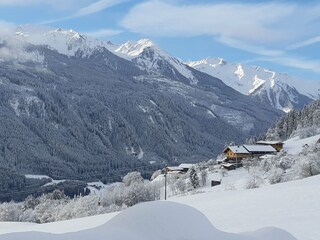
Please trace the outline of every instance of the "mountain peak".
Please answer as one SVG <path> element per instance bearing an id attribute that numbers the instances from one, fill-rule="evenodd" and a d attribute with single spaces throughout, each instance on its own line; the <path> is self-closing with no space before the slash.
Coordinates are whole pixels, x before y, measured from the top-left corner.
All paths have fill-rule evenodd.
<path id="1" fill-rule="evenodd" d="M 194 68 L 200 65 L 208 65 L 215 68 L 216 67 L 226 65 L 227 63 L 225 59 L 219 57 L 215 58 L 211 57 L 207 57 L 207 58 L 201 60 L 195 61 L 188 61 L 186 64 Z"/>
<path id="2" fill-rule="evenodd" d="M 212 76 L 220 79 L 226 84 L 244 95 L 257 96 L 271 105 L 281 110 L 284 110 L 295 107 L 299 108 L 312 99 L 317 99 L 318 97 L 317 91 L 320 87 L 319 82 L 309 82 L 313 84 L 302 84 L 303 81 L 285 74 L 277 73 L 271 70 L 256 66 L 241 64 L 228 63 L 222 58 L 213 58 L 209 57 L 201 60 L 187 63 L 189 66 L 206 73 Z"/>
<path id="3" fill-rule="evenodd" d="M 49 32 L 49 34 L 52 33 L 56 33 L 64 35 L 69 38 L 72 39 L 76 39 L 74 40 L 81 39 L 85 39 L 85 37 L 79 33 L 73 30 L 74 29 L 67 30 L 63 30 L 65 29 L 58 28 L 53 31 Z"/>
<path id="4" fill-rule="evenodd" d="M 115 50 L 116 52 L 124 54 L 130 57 L 136 57 L 140 55 L 146 48 L 153 47 L 160 49 L 156 44 L 149 39 L 141 39 L 137 41 L 129 41 L 124 44 L 121 45 Z"/>

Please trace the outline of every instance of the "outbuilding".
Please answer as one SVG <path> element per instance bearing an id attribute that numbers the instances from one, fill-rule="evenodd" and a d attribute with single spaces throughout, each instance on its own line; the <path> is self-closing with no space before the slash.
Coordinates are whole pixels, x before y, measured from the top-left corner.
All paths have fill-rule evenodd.
<path id="1" fill-rule="evenodd" d="M 280 141 L 259 141 L 255 144 L 260 145 L 269 145 L 276 149 L 278 151 L 276 152 L 280 152 L 283 149 L 284 143 Z"/>

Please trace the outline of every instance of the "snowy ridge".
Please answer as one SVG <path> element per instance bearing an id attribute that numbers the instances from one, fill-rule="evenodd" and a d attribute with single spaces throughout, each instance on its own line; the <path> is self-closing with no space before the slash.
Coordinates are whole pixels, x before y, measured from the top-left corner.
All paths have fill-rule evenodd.
<path id="1" fill-rule="evenodd" d="M 284 73 L 277 73 L 273 71 L 259 67 L 240 64 L 229 63 L 220 58 L 207 58 L 199 61 L 191 61 L 187 62 L 188 65 L 198 70 L 220 79 L 226 84 L 241 93 L 245 95 L 258 96 L 262 99 L 278 109 L 285 111 L 291 110 L 294 106 L 300 104 L 298 98 L 308 98 L 314 100 L 319 99 L 320 95 L 320 81 L 308 81 L 308 85 L 304 80 L 289 76 Z"/>
<path id="2" fill-rule="evenodd" d="M 51 49 L 55 50 L 62 54 L 69 56 L 74 56 L 78 53 L 85 57 L 90 56 L 93 51 L 103 47 L 112 50 L 116 48 L 112 43 L 98 40 L 81 34 L 73 30 L 64 30 L 60 28 L 54 29 L 47 27 L 36 27 L 29 25 L 25 25 L 23 26 L 19 26 L 15 31 L 16 37 L 21 40 L 27 43 L 30 43 L 34 45 L 42 45 L 47 46 Z"/>
<path id="3" fill-rule="evenodd" d="M 130 41 L 122 45 L 115 49 L 114 53 L 121 57 L 123 57 L 136 63 L 142 68 L 140 69 L 147 70 L 148 72 L 160 74 L 165 63 L 169 64 L 172 68 L 171 70 L 174 75 L 176 74 L 176 71 L 183 76 L 190 80 L 190 84 L 196 85 L 198 81 L 193 75 L 186 65 L 177 59 L 171 56 L 160 48 L 159 46 L 148 39 L 142 39 L 136 42 Z"/>
<path id="4" fill-rule="evenodd" d="M 199 82 L 190 69 L 190 67 L 208 74 L 223 80 L 225 84 L 246 95 L 259 96 L 276 108 L 283 110 L 290 110 L 302 101 L 298 99 L 297 94 L 301 94 L 308 99 L 318 99 L 320 95 L 320 82 L 310 82 L 310 84 L 306 84 L 300 79 L 294 78 L 282 73 L 276 73 L 266 69 L 240 64 L 234 64 L 226 62 L 223 58 L 208 58 L 198 61 L 191 61 L 186 64 L 171 56 L 160 48 L 157 44 L 148 39 L 142 39 L 138 41 L 129 41 L 121 45 L 115 45 L 108 41 L 98 40 L 77 32 L 73 30 L 55 29 L 48 27 L 44 27 L 28 25 L 22 25 L 9 32 L 6 31 L 0 34 L 0 43 L 6 41 L 11 43 L 10 52 L 6 49 L 1 49 L 0 54 L 0 61 L 4 61 L 10 59 L 23 62 L 30 61 L 42 64 L 46 63 L 44 57 L 36 51 L 27 51 L 25 47 L 29 44 L 46 46 L 51 49 L 68 56 L 89 57 L 96 51 L 106 49 L 120 57 L 133 62 L 142 69 L 157 75 L 163 75 L 162 71 L 171 72 L 172 76 L 178 78 L 180 74 L 187 79 L 191 85 L 195 85 Z"/>
<path id="5" fill-rule="evenodd" d="M 159 50 L 158 46 L 155 45 L 151 40 L 147 39 L 142 39 L 136 42 L 132 41 L 130 41 L 126 42 L 126 43 L 119 46 L 115 51 L 115 52 L 124 54 L 126 56 L 130 59 L 131 58 L 133 58 L 139 56 L 146 48 L 151 47 L 157 48 Z"/>
<path id="6" fill-rule="evenodd" d="M 197 80 L 193 75 L 189 67 L 177 59 L 171 56 L 160 48 L 159 46 L 148 39 L 142 39 L 136 42 L 132 41 L 129 41 L 121 45 L 115 45 L 110 42 L 98 40 L 79 33 L 71 29 L 69 30 L 65 30 L 60 28 L 56 29 L 48 27 L 43 27 L 28 25 L 21 25 L 9 33 L 1 34 L 0 37 L 0 41 L 10 35 L 10 41 L 11 43 L 13 38 L 18 44 L 15 51 L 11 55 L 23 60 L 26 58 L 29 60 L 36 61 L 43 63 L 44 61 L 43 57 L 36 55 L 36 52 L 31 53 L 34 55 L 27 57 L 21 57 L 22 54 L 27 55 L 24 47 L 29 44 L 46 46 L 51 49 L 70 57 L 74 56 L 89 57 L 96 51 L 104 48 L 118 56 L 127 60 L 135 62 L 141 69 L 146 70 L 151 73 L 161 74 L 161 71 L 164 64 L 167 64 L 171 66 L 173 75 L 180 74 L 190 80 L 190 84 L 197 84 Z M 2 54 L 0 52 L 0 60 Z"/>

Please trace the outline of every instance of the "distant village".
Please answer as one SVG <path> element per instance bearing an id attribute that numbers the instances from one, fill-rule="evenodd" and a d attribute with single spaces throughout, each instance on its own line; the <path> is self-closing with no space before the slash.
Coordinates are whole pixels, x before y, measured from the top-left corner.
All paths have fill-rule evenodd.
<path id="1" fill-rule="evenodd" d="M 233 170 L 237 168 L 242 166 L 242 160 L 245 159 L 262 158 L 267 155 L 274 155 L 279 152 L 283 149 L 284 143 L 279 141 L 259 141 L 255 144 L 251 145 L 244 144 L 246 145 L 236 146 L 237 145 L 225 147 L 224 151 L 225 157 L 218 161 L 222 168 L 229 170 Z M 178 166 L 174 166 L 166 167 L 166 172 L 171 172 L 186 173 L 190 168 L 194 166 L 194 164 L 181 164 Z"/>

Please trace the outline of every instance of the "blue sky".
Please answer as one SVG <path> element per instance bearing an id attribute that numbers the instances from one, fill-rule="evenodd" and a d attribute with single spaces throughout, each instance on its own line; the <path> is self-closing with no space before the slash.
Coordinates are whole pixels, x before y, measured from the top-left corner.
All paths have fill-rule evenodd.
<path id="1" fill-rule="evenodd" d="M 110 40 L 117 44 L 142 38 L 148 38 L 156 42 L 165 50 L 174 56 L 184 60 L 198 60 L 209 56 L 214 57 L 222 57 L 231 62 L 241 62 L 261 66 L 307 79 L 313 79 L 320 80 L 320 1 L 287 1 L 236 0 L 232 1 L 220 0 L 199 0 L 195 1 L 187 0 L 54 0 L 0 0 L 0 24 L 23 24 L 44 25 L 75 30 L 101 39 Z"/>

